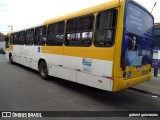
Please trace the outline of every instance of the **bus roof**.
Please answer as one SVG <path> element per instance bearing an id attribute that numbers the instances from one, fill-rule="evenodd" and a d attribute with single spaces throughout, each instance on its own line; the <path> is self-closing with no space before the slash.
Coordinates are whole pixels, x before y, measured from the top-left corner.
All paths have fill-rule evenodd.
<path id="1" fill-rule="evenodd" d="M 106 10 L 107 7 L 107 9 L 114 8 L 118 7 L 119 0 L 110 0 L 106 2 L 92 7 L 88 8 L 78 11 L 72 13 L 62 16 L 48 20 L 44 22 L 44 26 L 45 25 L 53 23 L 60 21 L 69 19 L 85 15 L 87 14 L 96 13 L 96 12 Z M 125 0 L 120 0 L 123 1 Z"/>

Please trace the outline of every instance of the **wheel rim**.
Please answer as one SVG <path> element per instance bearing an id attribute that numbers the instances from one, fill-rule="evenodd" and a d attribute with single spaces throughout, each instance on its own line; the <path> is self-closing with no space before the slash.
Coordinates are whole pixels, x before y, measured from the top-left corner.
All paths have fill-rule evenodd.
<path id="1" fill-rule="evenodd" d="M 42 76 L 45 76 L 47 74 L 47 70 L 46 66 L 42 66 L 41 72 Z"/>

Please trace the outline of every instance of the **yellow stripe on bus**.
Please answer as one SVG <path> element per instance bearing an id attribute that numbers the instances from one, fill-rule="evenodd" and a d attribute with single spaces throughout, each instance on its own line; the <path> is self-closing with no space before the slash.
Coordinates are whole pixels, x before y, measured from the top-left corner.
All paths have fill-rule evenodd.
<path id="1" fill-rule="evenodd" d="M 43 46 L 42 49 L 42 53 L 54 54 L 58 54 L 62 55 L 63 53 L 63 46 Z"/>
<path id="2" fill-rule="evenodd" d="M 99 47 L 92 47 L 94 46 L 88 47 L 77 47 L 61 46 L 43 46 L 42 49 L 42 53 L 57 54 L 63 55 L 76 57 L 89 58 L 104 60 L 106 60 L 113 61 L 114 53 L 114 47 L 108 47 L 110 48 L 103 47 L 105 48 Z"/>

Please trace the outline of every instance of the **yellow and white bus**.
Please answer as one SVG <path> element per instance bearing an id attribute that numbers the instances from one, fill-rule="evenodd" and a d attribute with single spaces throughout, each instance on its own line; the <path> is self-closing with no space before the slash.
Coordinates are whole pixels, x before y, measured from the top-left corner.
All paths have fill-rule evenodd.
<path id="1" fill-rule="evenodd" d="M 151 79 L 151 70 L 153 43 L 154 38 L 153 35 L 153 26 L 154 20 L 152 15 L 144 7 L 132 0 L 110 0 L 105 3 L 86 9 L 49 20 L 38 26 L 14 32 L 8 34 L 10 41 L 9 47 L 6 51 L 6 57 L 12 62 L 18 63 L 38 71 L 42 79 L 46 79 L 49 75 L 78 83 L 104 90 L 115 92 L 132 86 L 147 80 Z"/>

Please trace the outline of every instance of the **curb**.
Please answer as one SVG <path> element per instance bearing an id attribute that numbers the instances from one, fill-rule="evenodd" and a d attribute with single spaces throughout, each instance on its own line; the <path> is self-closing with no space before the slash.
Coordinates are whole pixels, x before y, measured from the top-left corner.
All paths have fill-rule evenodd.
<path id="1" fill-rule="evenodd" d="M 160 95 L 156 93 L 151 92 L 140 89 L 134 88 L 132 87 L 128 89 L 139 92 L 144 94 L 151 95 L 153 98 L 153 96 L 160 99 Z"/>

